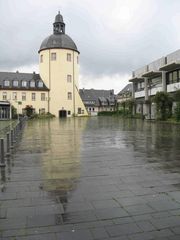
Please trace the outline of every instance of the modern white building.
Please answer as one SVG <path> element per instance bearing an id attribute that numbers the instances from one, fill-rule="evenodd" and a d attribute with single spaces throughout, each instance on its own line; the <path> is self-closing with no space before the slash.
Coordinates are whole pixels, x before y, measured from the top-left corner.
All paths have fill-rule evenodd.
<path id="1" fill-rule="evenodd" d="M 166 56 L 156 60 L 132 72 L 132 78 L 128 81 L 132 82 L 132 96 L 136 101 L 135 113 L 141 113 L 148 119 L 154 119 L 156 114 L 155 105 L 150 102 L 150 98 L 158 92 L 162 91 L 170 93 L 173 95 L 173 93 L 180 89 L 180 50 L 178 50 L 172 53 L 171 53 Z"/>

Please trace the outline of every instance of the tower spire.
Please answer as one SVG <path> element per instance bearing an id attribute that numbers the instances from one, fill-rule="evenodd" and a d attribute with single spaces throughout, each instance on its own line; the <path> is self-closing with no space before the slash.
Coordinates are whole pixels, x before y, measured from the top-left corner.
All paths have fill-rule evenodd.
<path id="1" fill-rule="evenodd" d="M 65 34 L 65 24 L 63 20 L 63 16 L 59 13 L 61 12 L 59 10 L 58 13 L 55 18 L 55 22 L 53 24 L 53 30 L 54 34 Z"/>

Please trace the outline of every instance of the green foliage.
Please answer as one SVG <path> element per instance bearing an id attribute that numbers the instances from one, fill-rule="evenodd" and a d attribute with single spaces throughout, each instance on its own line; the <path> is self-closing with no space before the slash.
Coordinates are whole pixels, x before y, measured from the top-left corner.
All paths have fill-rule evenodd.
<path id="1" fill-rule="evenodd" d="M 28 105 L 25 107 L 26 114 L 29 118 L 30 117 L 33 115 L 34 110 L 32 106 Z"/>
<path id="2" fill-rule="evenodd" d="M 37 114 L 33 114 L 31 117 L 31 119 L 46 119 L 53 118 L 56 116 L 52 114 L 48 112 L 48 113 Z"/>
<path id="3" fill-rule="evenodd" d="M 126 100 L 126 101 L 120 103 L 121 111 L 122 111 L 122 115 L 130 117 L 132 117 L 133 113 L 133 108 L 135 104 L 135 101 L 131 99 L 130 100 Z"/>
<path id="4" fill-rule="evenodd" d="M 175 102 L 180 102 L 180 90 L 177 90 L 174 95 L 174 98 Z"/>
<path id="5" fill-rule="evenodd" d="M 111 116 L 116 114 L 116 112 L 112 111 L 101 111 L 103 112 L 98 112 L 98 116 Z"/>
<path id="6" fill-rule="evenodd" d="M 171 118 L 172 112 L 172 106 L 173 100 L 172 98 L 168 93 L 164 92 L 157 92 L 153 99 L 153 102 L 156 103 L 157 113 L 157 115 L 158 119 L 163 120 L 167 120 L 170 116 Z"/>
<path id="7" fill-rule="evenodd" d="M 179 123 L 180 119 L 180 102 L 177 102 L 176 106 L 174 110 L 174 113 L 176 121 L 178 121 Z"/>
<path id="8" fill-rule="evenodd" d="M 180 90 L 177 90 L 174 95 L 174 99 L 176 103 L 176 106 L 174 110 L 174 114 L 176 121 L 178 121 L 179 123 L 180 119 Z"/>

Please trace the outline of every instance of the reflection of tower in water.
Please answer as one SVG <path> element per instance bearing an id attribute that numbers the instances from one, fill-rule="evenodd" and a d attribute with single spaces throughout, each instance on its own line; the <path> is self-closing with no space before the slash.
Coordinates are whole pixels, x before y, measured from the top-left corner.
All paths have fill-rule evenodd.
<path id="1" fill-rule="evenodd" d="M 61 203 L 67 202 L 68 193 L 76 188 L 76 183 L 80 176 L 80 159 L 81 137 L 81 132 L 84 128 L 84 124 L 86 123 L 86 119 L 79 119 L 73 118 L 75 119 L 56 120 L 51 122 L 49 129 L 49 149 L 46 155 L 44 155 L 43 162 L 43 180 L 44 178 L 43 189 L 51 195 L 56 197 Z"/>

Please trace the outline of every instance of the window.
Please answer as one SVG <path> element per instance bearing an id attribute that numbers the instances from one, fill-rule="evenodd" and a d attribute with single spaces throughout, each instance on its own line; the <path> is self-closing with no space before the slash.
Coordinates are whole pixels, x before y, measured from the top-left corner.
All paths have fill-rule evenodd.
<path id="1" fill-rule="evenodd" d="M 27 81 L 22 81 L 22 87 L 27 87 Z"/>
<path id="2" fill-rule="evenodd" d="M 22 92 L 22 101 L 26 101 L 26 93 L 24 92 Z"/>
<path id="3" fill-rule="evenodd" d="M 45 93 L 41 93 L 41 101 L 45 101 Z"/>
<path id="4" fill-rule="evenodd" d="M 171 73 L 169 73 L 169 83 L 170 85 L 173 81 L 173 74 Z"/>
<path id="5" fill-rule="evenodd" d="M 32 93 L 32 101 L 35 101 L 36 99 L 36 94 L 34 93 Z"/>
<path id="6" fill-rule="evenodd" d="M 2 96 L 3 98 L 3 100 L 7 100 L 7 92 L 3 92 Z"/>
<path id="7" fill-rule="evenodd" d="M 35 87 L 35 81 L 30 81 L 30 87 Z"/>
<path id="8" fill-rule="evenodd" d="M 67 82 L 71 83 L 72 81 L 72 75 L 67 75 Z"/>
<path id="9" fill-rule="evenodd" d="M 13 100 L 17 100 L 17 92 L 13 92 L 12 95 Z"/>
<path id="10" fill-rule="evenodd" d="M 42 64 L 43 60 L 43 55 L 40 55 L 40 61 Z"/>
<path id="11" fill-rule="evenodd" d="M 71 115 L 71 111 L 68 111 L 68 115 Z"/>
<path id="12" fill-rule="evenodd" d="M 93 111 L 96 109 L 92 108 Z"/>
<path id="13" fill-rule="evenodd" d="M 18 81 L 16 80 L 13 81 L 13 86 L 16 87 L 18 87 Z"/>
<path id="14" fill-rule="evenodd" d="M 72 92 L 68 92 L 68 100 L 72 100 Z"/>
<path id="15" fill-rule="evenodd" d="M 10 81 L 9 80 L 5 80 L 4 82 L 4 86 L 10 86 Z"/>
<path id="16" fill-rule="evenodd" d="M 71 54 L 69 53 L 67 53 L 67 61 L 71 62 Z"/>
<path id="17" fill-rule="evenodd" d="M 41 81 L 38 82 L 38 87 L 41 87 L 39 88 L 43 87 L 43 82 Z"/>
<path id="18" fill-rule="evenodd" d="M 56 53 L 51 53 L 51 61 L 56 61 Z"/>
<path id="19" fill-rule="evenodd" d="M 178 81 L 178 75 L 177 71 L 174 71 L 173 74 L 173 81 L 174 83 Z"/>
<path id="20" fill-rule="evenodd" d="M 81 114 L 81 108 L 78 108 L 78 114 Z"/>

